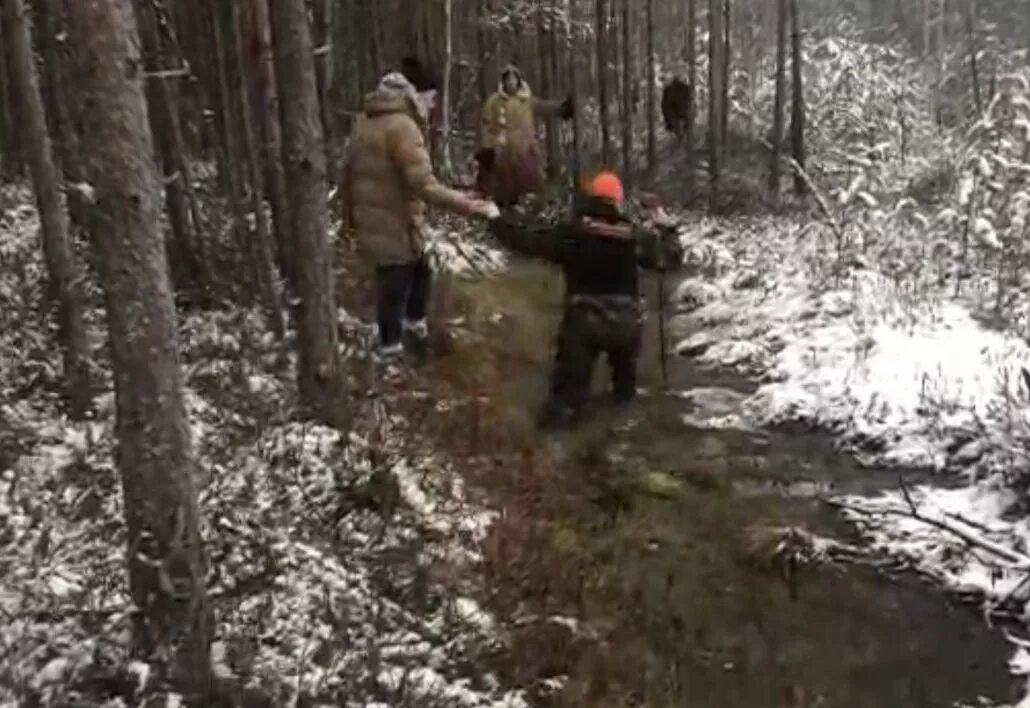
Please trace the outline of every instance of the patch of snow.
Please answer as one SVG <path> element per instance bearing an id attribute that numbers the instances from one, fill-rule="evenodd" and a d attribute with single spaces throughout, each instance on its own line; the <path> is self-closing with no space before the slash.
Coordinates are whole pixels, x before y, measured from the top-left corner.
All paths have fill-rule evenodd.
<path id="1" fill-rule="evenodd" d="M 834 434 L 862 463 L 957 472 L 964 484 L 955 489 L 929 484 L 908 490 L 924 514 L 970 531 L 990 542 L 1025 553 L 1030 547 L 1030 519 L 1008 513 L 1020 498 L 1010 485 L 1013 474 L 1030 472 L 1023 431 L 1030 430 L 1030 391 L 1024 370 L 1030 370 L 1030 348 L 1018 336 L 986 328 L 973 317 L 966 303 L 951 298 L 949 293 L 927 293 L 917 302 L 892 278 L 873 267 L 844 269 L 832 274 L 818 265 L 830 259 L 818 238 L 792 239 L 793 224 L 745 221 L 717 236 L 732 253 L 740 272 L 761 273 L 759 288 L 734 290 L 734 272 L 706 276 L 716 297 L 676 320 L 675 329 L 682 336 L 676 352 L 694 358 L 704 366 L 735 369 L 753 375 L 761 384 L 744 405 L 744 424 L 768 426 L 797 422 Z M 971 549 L 959 537 L 905 515 L 908 501 L 900 491 L 887 491 L 874 498 L 844 498 L 842 503 L 863 511 L 848 514 L 884 553 L 901 555 L 951 588 L 1030 609 L 1027 569 Z M 702 223 L 683 240 L 708 243 L 714 238 Z M 1029 656 L 1021 649 L 1013 665 L 1025 667 Z M 708 426 L 741 421 L 691 420 Z"/>

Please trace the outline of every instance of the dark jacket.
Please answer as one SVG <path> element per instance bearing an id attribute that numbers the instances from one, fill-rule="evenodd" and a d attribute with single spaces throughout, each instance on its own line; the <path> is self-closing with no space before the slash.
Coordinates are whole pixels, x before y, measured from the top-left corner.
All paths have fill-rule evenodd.
<path id="1" fill-rule="evenodd" d="M 655 234 L 637 227 L 608 202 L 588 197 L 577 197 L 572 219 L 555 225 L 528 225 L 508 216 L 493 221 L 490 228 L 503 245 L 516 252 L 554 262 L 563 268 L 567 300 L 577 296 L 596 297 L 618 296 L 635 298 L 639 296 L 639 268 L 660 269 L 674 269 L 682 263 L 683 251 L 674 233 Z"/>

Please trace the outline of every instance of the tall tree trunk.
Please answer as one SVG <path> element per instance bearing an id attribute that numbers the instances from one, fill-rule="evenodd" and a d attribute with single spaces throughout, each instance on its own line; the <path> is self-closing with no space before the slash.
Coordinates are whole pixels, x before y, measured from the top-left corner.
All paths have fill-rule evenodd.
<path id="1" fill-rule="evenodd" d="M 553 98 L 555 89 L 554 82 L 556 75 L 552 73 L 553 66 L 556 61 L 555 56 L 557 49 L 555 38 L 557 30 L 555 12 L 556 8 L 552 7 L 552 3 L 541 2 L 535 10 L 537 26 L 537 54 L 540 71 L 540 90 L 545 97 Z M 545 128 L 546 134 L 547 168 L 549 175 L 554 176 L 559 159 L 558 134 L 560 127 L 555 121 L 547 121 Z M 544 19 L 545 7 L 551 12 L 551 22 L 549 28 Z"/>
<path id="2" fill-rule="evenodd" d="M 773 123 L 769 185 L 770 192 L 774 199 L 778 197 L 780 189 L 782 149 L 784 140 L 785 122 L 784 112 L 786 97 L 786 43 L 788 12 L 788 0 L 778 0 L 778 9 L 776 21 L 777 31 L 775 88 Z"/>
<path id="3" fill-rule="evenodd" d="M 186 191 L 188 187 L 189 176 L 178 113 L 167 82 L 171 79 L 154 76 L 145 84 L 150 124 L 166 186 L 166 206 L 172 237 L 167 243 L 173 280 L 180 288 L 197 279 L 199 267 L 194 248 L 195 238 Z M 136 7 L 146 68 L 148 72 L 155 73 L 170 67 L 165 66 L 152 0 L 137 0 Z"/>
<path id="4" fill-rule="evenodd" d="M 291 286 L 295 276 L 290 238 L 289 213 L 285 173 L 282 160 L 282 137 L 279 113 L 279 99 L 273 50 L 268 0 L 250 0 L 253 40 L 258 53 L 257 72 L 260 101 L 259 121 L 261 137 L 261 155 L 267 179 L 280 271 Z"/>
<path id="5" fill-rule="evenodd" d="M 635 103 L 634 99 L 635 79 L 633 67 L 633 49 L 630 6 L 630 0 L 622 0 L 621 19 L 623 60 L 622 85 L 623 94 L 622 99 L 622 162 L 623 180 L 626 184 L 627 191 L 631 188 L 634 181 L 633 166 L 634 121 Z"/>
<path id="6" fill-rule="evenodd" d="M 0 178 L 9 180 L 14 178 L 22 172 L 22 152 L 21 147 L 23 140 L 20 134 L 22 120 L 14 97 L 12 64 L 12 42 L 9 37 L 12 31 L 9 22 L 0 17 L 0 109 L 3 132 L 0 136 Z"/>
<path id="7" fill-rule="evenodd" d="M 647 0 L 646 9 L 646 44 L 647 58 L 646 62 L 648 83 L 646 95 L 647 142 L 647 165 L 649 180 L 653 179 L 657 163 L 656 106 L 656 76 L 655 35 L 654 0 Z"/>
<path id="8" fill-rule="evenodd" d="M 451 103 L 452 99 L 451 74 L 451 69 L 453 61 L 453 27 L 452 0 L 444 0 L 444 19 L 445 51 L 441 103 L 441 135 L 440 150 L 442 158 L 440 165 L 442 174 L 448 179 L 453 179 L 454 171 L 451 148 Z"/>
<path id="9" fill-rule="evenodd" d="M 576 44 L 576 36 L 574 31 L 575 7 L 573 0 L 564 0 L 564 11 L 569 30 L 568 37 L 568 54 L 569 93 L 573 106 L 571 155 L 569 157 L 572 163 L 570 176 L 574 189 L 579 188 L 582 168 L 581 160 L 582 112 L 579 100 L 579 85 L 578 54 Z"/>
<path id="10" fill-rule="evenodd" d="M 233 99 L 233 81 L 230 73 L 227 29 L 229 20 L 227 15 L 233 8 L 228 4 L 214 3 L 209 7 L 212 23 L 212 33 L 217 73 L 219 109 L 222 145 L 224 163 L 219 166 L 229 203 L 234 241 L 240 250 L 245 247 L 245 211 L 243 207 L 243 177 L 237 113 Z"/>
<path id="11" fill-rule="evenodd" d="M 697 69 L 696 33 L 697 29 L 697 0 L 687 0 L 687 40 L 686 57 L 687 65 L 688 101 L 684 135 L 687 153 L 686 168 L 686 187 L 687 203 L 692 203 L 694 196 L 697 165 L 696 136 L 695 137 L 696 123 Z"/>
<path id="12" fill-rule="evenodd" d="M 720 201 L 721 171 L 721 137 L 722 115 L 725 108 L 722 104 L 724 93 L 721 85 L 724 77 L 723 63 L 725 59 L 723 55 L 724 45 L 722 24 L 723 16 L 723 0 L 709 0 L 709 109 L 708 113 L 709 123 L 708 127 L 709 177 L 710 184 L 709 207 L 712 212 L 718 211 Z"/>
<path id="13" fill-rule="evenodd" d="M 121 473 L 128 537 L 129 588 L 136 609 L 134 641 L 149 660 L 170 659 L 173 680 L 183 690 L 188 705 L 206 705 L 210 676 L 209 656 L 210 624 L 205 589 L 205 559 L 199 530 L 197 497 L 192 476 L 194 470 L 178 346 L 175 310 L 160 229 L 160 185 L 147 121 L 139 38 L 130 0 L 79 0 L 69 3 L 77 57 L 83 68 L 86 102 L 79 136 L 88 143 L 85 165 L 87 177 L 96 190 L 96 243 L 105 298 L 116 399 L 117 466 Z"/>
<path id="14" fill-rule="evenodd" d="M 492 49 L 488 48 L 486 24 L 489 12 L 489 0 L 477 0 L 476 29 L 476 45 L 479 57 L 479 61 L 477 69 L 477 87 L 480 106 L 484 105 L 490 94 L 490 84 L 488 74 L 488 65 L 487 56 L 492 53 Z M 477 125 L 481 125 L 481 121 L 477 121 Z M 483 136 L 479 136 L 480 141 Z"/>
<path id="15" fill-rule="evenodd" d="M 731 72 L 732 54 L 731 38 L 732 34 L 732 23 L 731 0 L 724 0 L 723 11 L 723 38 L 722 61 L 722 77 L 720 83 L 722 92 L 721 101 L 721 122 L 719 127 L 720 137 L 720 149 L 725 156 L 728 140 L 728 123 L 730 111 L 729 93 Z"/>
<path id="16" fill-rule="evenodd" d="M 331 38 L 330 32 L 331 10 L 331 0 L 314 0 L 310 3 L 312 10 L 312 27 L 314 48 L 313 53 L 315 60 L 316 84 L 324 133 L 328 151 L 328 164 L 333 164 L 331 143 L 332 125 L 328 100 L 330 76 Z"/>
<path id="17" fill-rule="evenodd" d="M 65 183 L 79 184 L 83 181 L 80 160 L 80 152 L 74 129 L 74 107 L 77 103 L 75 86 L 66 44 L 58 39 L 65 31 L 64 0 L 42 0 L 33 4 L 40 36 L 39 46 L 43 66 L 47 67 L 47 75 L 50 85 L 50 102 L 45 106 L 49 131 L 61 174 Z M 75 199 L 76 190 L 70 190 L 66 193 L 68 213 L 72 226 L 84 230 L 88 228 L 84 205 L 81 198 Z"/>
<path id="18" fill-rule="evenodd" d="M 966 24 L 969 46 L 969 62 L 974 103 L 978 117 L 982 115 L 984 110 L 984 105 L 978 61 L 979 48 L 977 38 L 977 9 L 976 0 L 969 0 L 966 7 Z"/>
<path id="19" fill-rule="evenodd" d="M 301 398 L 311 413 L 325 420 L 331 420 L 337 381 L 337 331 L 336 304 L 332 274 L 333 253 L 328 240 L 328 216 L 326 200 L 326 165 L 312 55 L 312 44 L 304 0 L 271 0 L 276 68 L 282 110 L 285 172 L 287 180 L 296 271 L 295 293 L 299 301 L 298 315 L 299 387 Z"/>
<path id="20" fill-rule="evenodd" d="M 608 80 L 607 16 L 604 0 L 595 0 L 596 20 L 596 52 L 598 95 L 598 106 L 601 135 L 601 161 L 606 166 L 611 166 L 613 157 L 612 152 L 608 98 Z"/>
<path id="21" fill-rule="evenodd" d="M 83 294 L 80 285 L 80 273 L 71 238 L 67 211 L 59 172 L 55 165 L 32 46 L 27 15 L 23 0 L 4 0 L 3 6 L 6 37 L 10 43 L 11 75 L 18 85 L 17 91 L 23 119 L 22 130 L 41 223 L 42 243 L 49 281 L 50 293 L 57 306 L 60 345 L 63 353 L 63 371 L 69 410 L 73 418 L 83 418 L 90 407 L 89 346 L 82 310 Z"/>
<path id="22" fill-rule="evenodd" d="M 803 60 L 800 21 L 797 0 L 790 0 L 791 10 L 792 78 L 792 102 L 790 131 L 793 159 L 801 169 L 805 168 L 806 161 L 805 140 L 806 109 L 804 97 L 803 78 Z M 802 196 L 807 192 L 807 184 L 801 172 L 795 171 L 794 187 L 797 195 Z"/>
<path id="23" fill-rule="evenodd" d="M 276 273 L 272 228 L 265 208 L 265 194 L 264 181 L 254 128 L 252 113 L 254 105 L 249 77 L 247 76 L 241 29 L 242 19 L 239 6 L 234 4 L 230 33 L 233 54 L 239 76 L 241 127 L 243 142 L 243 150 L 250 182 L 250 207 L 254 214 L 255 232 L 255 247 L 248 250 L 251 260 L 251 265 L 259 287 L 261 299 L 270 330 L 277 340 L 282 340 L 285 334 L 282 296 Z"/>

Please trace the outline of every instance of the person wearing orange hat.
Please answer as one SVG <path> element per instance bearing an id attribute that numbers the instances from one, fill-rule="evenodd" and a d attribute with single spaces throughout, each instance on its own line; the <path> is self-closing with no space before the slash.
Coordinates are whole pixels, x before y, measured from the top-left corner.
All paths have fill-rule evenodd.
<path id="1" fill-rule="evenodd" d="M 586 180 L 574 197 L 571 220 L 554 225 L 534 225 L 521 222 L 516 214 L 507 214 L 490 222 L 492 232 L 506 247 L 523 254 L 548 260 L 561 266 L 565 283 L 565 302 L 549 396 L 539 423 L 545 428 L 578 421 L 589 398 L 593 370 L 602 353 L 611 367 L 613 397 L 617 403 L 627 403 L 636 395 L 636 370 L 641 341 L 643 315 L 639 277 L 640 267 L 655 269 L 678 266 L 683 261 L 683 250 L 671 228 L 662 228 L 658 234 L 640 228 L 625 215 L 622 181 L 613 172 L 603 171 Z"/>

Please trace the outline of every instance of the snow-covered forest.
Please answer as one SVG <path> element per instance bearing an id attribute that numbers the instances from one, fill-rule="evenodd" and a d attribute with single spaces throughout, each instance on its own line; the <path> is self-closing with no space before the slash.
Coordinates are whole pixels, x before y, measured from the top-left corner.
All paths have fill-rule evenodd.
<path id="1" fill-rule="evenodd" d="M 0 0 L 0 707 L 287 706 L 527 708 L 569 706 L 1030 707 L 1030 34 L 1024 0 Z M 675 238 L 676 259 L 640 276 L 636 398 L 612 404 L 592 368 L 594 392 L 573 425 L 541 427 L 537 412 L 554 396 L 570 319 L 569 272 L 516 252 L 497 232 L 497 223 L 565 224 L 601 169 L 622 177 L 616 219 Z M 409 248 L 434 279 L 419 316 L 404 312 L 403 346 L 388 347 L 383 305 L 400 262 L 369 256 L 368 233 L 391 253 Z M 501 189 L 541 179 L 511 200 Z M 529 133 L 516 132 L 517 109 L 528 115 Z"/>

